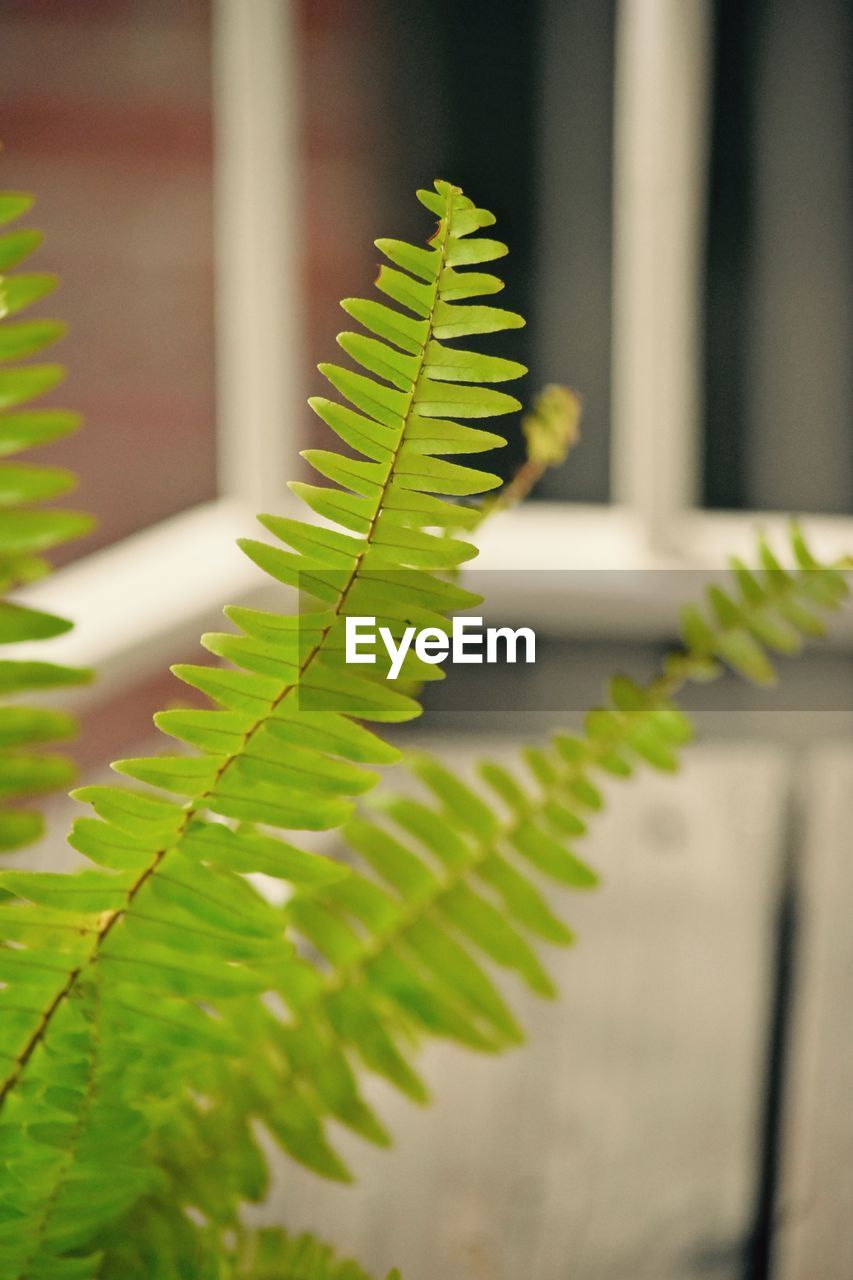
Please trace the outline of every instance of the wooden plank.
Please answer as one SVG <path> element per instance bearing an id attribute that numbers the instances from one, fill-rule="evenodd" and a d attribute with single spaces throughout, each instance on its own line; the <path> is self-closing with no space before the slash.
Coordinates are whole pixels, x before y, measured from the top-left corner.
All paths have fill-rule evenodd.
<path id="1" fill-rule="evenodd" d="M 787 762 L 782 750 L 742 744 L 696 748 L 681 779 L 647 777 L 618 789 L 618 800 L 593 831 L 586 849 L 607 878 L 603 893 L 566 896 L 563 904 L 582 937 L 577 949 L 551 954 L 562 997 L 553 1005 L 515 996 L 531 1044 L 497 1061 L 433 1044 L 422 1060 L 437 1103 L 419 1111 L 372 1081 L 368 1092 L 397 1138 L 394 1152 L 374 1151 L 342 1131 L 339 1142 L 359 1180 L 355 1188 L 329 1185 L 279 1160 L 274 1193 L 255 1219 L 315 1230 L 381 1273 L 399 1264 L 406 1280 L 626 1280 L 736 1280 L 754 1201 L 775 909 L 782 855 Z M 459 764 L 461 748 L 441 744 L 445 757 Z"/>
<path id="2" fill-rule="evenodd" d="M 847 744 L 816 752 L 805 773 L 802 791 L 806 823 L 801 876 L 793 1046 L 784 1132 L 784 1173 L 780 1198 L 777 1255 L 779 1280 L 836 1280 L 853 1275 L 853 1022 L 850 1003 L 853 998 L 853 859 L 850 852 L 853 823 L 853 749 Z"/>

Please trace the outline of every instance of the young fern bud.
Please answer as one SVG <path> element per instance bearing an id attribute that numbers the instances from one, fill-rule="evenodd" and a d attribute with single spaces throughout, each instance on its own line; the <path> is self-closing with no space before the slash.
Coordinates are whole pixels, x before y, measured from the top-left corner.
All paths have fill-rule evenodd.
<path id="1" fill-rule="evenodd" d="M 560 465 L 580 438 L 581 401 L 569 388 L 556 384 L 552 384 L 545 387 L 536 398 L 531 411 L 522 418 L 522 430 L 526 441 L 529 461 L 543 469 Z"/>

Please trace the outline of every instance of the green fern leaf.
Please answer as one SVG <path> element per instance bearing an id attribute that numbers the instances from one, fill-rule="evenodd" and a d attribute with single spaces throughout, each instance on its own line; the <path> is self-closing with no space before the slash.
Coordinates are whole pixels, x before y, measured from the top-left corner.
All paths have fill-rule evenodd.
<path id="1" fill-rule="evenodd" d="M 60 411 L 18 410 L 20 406 L 55 388 L 65 375 L 61 367 L 53 364 L 7 364 L 33 356 L 63 336 L 65 326 L 50 320 L 11 322 L 8 318 L 51 290 L 56 282 L 50 276 L 0 275 L 0 457 L 6 458 L 77 429 L 77 417 Z M 0 461 L 0 590 L 8 593 L 46 570 L 43 553 L 91 528 L 90 518 L 78 512 L 38 506 L 63 495 L 74 487 L 75 477 L 65 469 Z M 28 796 L 69 784 L 70 764 L 61 757 L 34 753 L 26 749 L 73 737 L 75 725 L 69 716 L 16 706 L 0 708 L 0 851 L 10 851 L 37 838 L 43 830 L 42 816 L 34 810 L 7 806 Z M 70 629 L 69 621 L 4 599 L 0 604 L 0 645 L 47 639 Z M 0 661 L 0 693 L 16 694 L 44 685 L 75 683 L 88 678 L 88 673 L 11 658 Z M 0 235 L 0 272 L 5 273 L 25 260 L 41 244 L 41 232 L 25 228 Z M 30 208 L 31 198 L 8 192 L 0 195 L 0 223 L 12 222 Z"/>

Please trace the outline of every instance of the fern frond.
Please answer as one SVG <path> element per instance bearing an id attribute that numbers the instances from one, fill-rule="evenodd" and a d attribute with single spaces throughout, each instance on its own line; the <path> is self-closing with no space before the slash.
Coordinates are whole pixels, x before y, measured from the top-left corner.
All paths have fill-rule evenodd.
<path id="1" fill-rule="evenodd" d="M 316 397 L 312 407 L 361 459 L 321 450 L 305 455 L 329 486 L 294 485 L 309 508 L 339 528 L 271 516 L 260 518 L 281 546 L 248 539 L 242 549 L 267 573 L 315 601 L 312 612 L 289 616 L 230 610 L 239 631 L 205 636 L 203 643 L 224 665 L 179 667 L 175 673 L 217 703 L 216 710 L 162 714 L 157 724 L 190 752 L 118 762 L 117 771 L 157 789 L 89 786 L 76 793 L 97 815 L 76 821 L 70 842 L 99 868 L 72 875 L 5 873 L 2 927 L 19 945 L 0 949 L 0 998 L 12 1016 L 3 1043 L 0 1137 L 13 1145 L 24 1094 L 31 1143 L 53 1116 L 52 1074 L 69 1056 L 61 1031 L 66 1009 L 87 1009 L 90 978 L 98 973 L 102 1019 L 138 1056 L 131 1076 L 110 1078 L 110 1101 L 118 1116 L 131 1109 L 134 1097 L 158 1095 L 164 1053 L 184 1079 L 192 1071 L 215 1091 L 219 1078 L 209 1052 L 211 1040 L 240 1046 L 256 1032 L 268 1055 L 258 1054 L 252 1089 L 252 1106 L 290 1153 L 333 1177 L 346 1173 L 324 1138 L 311 1100 L 296 1090 L 282 1092 L 285 1029 L 256 997 L 270 989 L 291 1000 L 302 973 L 283 934 L 283 918 L 244 877 L 260 871 L 299 884 L 338 879 L 342 870 L 253 825 L 288 830 L 334 828 L 351 816 L 354 796 L 373 786 L 379 776 L 366 766 L 392 761 L 398 754 L 358 721 L 401 721 L 419 713 L 418 703 L 388 686 L 381 665 L 359 676 L 343 663 L 345 617 L 370 611 L 399 634 L 410 618 L 444 626 L 447 613 L 480 599 L 439 576 L 443 568 L 473 554 L 474 548 L 430 531 L 461 520 L 448 496 L 481 492 L 498 484 L 496 476 L 442 458 L 462 447 L 491 447 L 501 438 L 449 421 L 447 415 L 480 419 L 519 408 L 515 399 L 485 384 L 519 376 L 523 366 L 452 347 L 447 340 L 521 325 L 520 316 L 494 308 L 457 302 L 500 289 L 498 278 L 465 268 L 500 257 L 506 248 L 474 234 L 495 219 L 441 181 L 420 198 L 438 217 L 438 227 L 426 250 L 387 239 L 378 245 L 393 265 L 379 271 L 378 289 L 413 314 L 384 303 L 349 300 L 345 307 L 369 334 L 344 333 L 340 345 L 366 373 L 331 364 L 321 371 L 348 404 Z M 88 1219 L 65 1223 L 62 1170 L 49 1169 L 18 1228 L 35 1231 L 46 1203 L 51 1221 L 45 1241 L 72 1229 L 76 1245 Z M 348 1067 L 342 1054 L 337 1071 L 316 1087 L 346 1093 Z M 121 1172 L 102 1220 L 133 1190 Z M 435 675 L 435 668 L 410 658 L 404 674 L 419 681 Z M 162 1108 L 162 1127 L 174 1126 L 182 1097 Z M 77 1096 L 71 1121 L 81 1122 L 84 1102 Z"/>
<path id="2" fill-rule="evenodd" d="M 307 1233 L 296 1235 L 272 1227 L 249 1231 L 242 1227 L 235 1233 L 236 1243 L 225 1243 L 214 1233 L 192 1223 L 175 1205 L 161 1199 L 144 1201 L 134 1208 L 133 1216 L 106 1236 L 97 1277 L 116 1277 L 122 1280 L 372 1280 L 354 1260 L 340 1257 L 332 1247 Z M 385 1280 L 402 1280 L 399 1271 L 393 1270 Z"/>
<path id="3" fill-rule="evenodd" d="M 333 1249 L 310 1235 L 291 1236 L 275 1229 L 265 1229 L 256 1233 L 245 1242 L 235 1262 L 234 1280 L 311 1280 L 371 1280 L 366 1272 L 354 1261 L 337 1257 Z M 399 1272 L 395 1270 L 387 1275 L 387 1280 L 401 1280 Z"/>
<path id="4" fill-rule="evenodd" d="M 728 588 L 713 587 L 706 609 L 688 609 L 684 647 L 667 656 L 661 674 L 644 686 L 623 675 L 611 679 L 605 704 L 588 712 L 581 733 L 558 733 L 544 746 L 526 748 L 516 768 L 494 759 L 481 762 L 479 783 L 465 782 L 438 760 L 420 755 L 408 763 L 421 792 L 383 795 L 342 829 L 354 864 L 349 876 L 329 885 L 303 888 L 283 907 L 291 929 L 310 948 L 307 957 L 292 962 L 282 990 L 291 1015 L 286 1023 L 256 1019 L 251 1042 L 271 1045 L 287 1064 L 261 1092 L 261 1108 L 287 1150 L 318 1172 L 340 1178 L 342 1170 L 324 1134 L 323 1118 L 332 1117 L 374 1143 L 386 1141 L 380 1120 L 368 1108 L 348 1059 L 385 1079 L 417 1103 L 428 1098 L 414 1061 L 419 1040 L 435 1036 L 488 1053 L 517 1045 L 523 1034 L 505 997 L 488 972 L 492 965 L 511 971 L 538 995 L 554 994 L 542 953 L 543 945 L 569 945 L 574 937 L 570 924 L 558 914 L 542 881 L 586 892 L 598 879 L 576 850 L 605 801 L 604 782 L 630 777 L 639 765 L 674 773 L 692 727 L 674 699 L 686 681 L 704 681 L 722 675 L 721 656 L 732 655 L 735 669 L 744 674 L 742 633 L 766 632 L 769 618 L 799 616 L 802 629 L 814 630 L 816 598 L 824 611 L 837 608 L 848 592 L 839 568 L 812 559 L 796 527 L 791 536 L 799 570 L 783 573 L 764 542 L 758 548 L 763 566 L 746 577 L 738 563 Z M 193 1185 L 191 1160 L 181 1167 L 180 1149 L 197 1150 L 199 1137 L 166 1137 L 164 1165 L 180 1167 L 179 1186 Z M 242 1066 L 219 1090 L 221 1098 L 258 1091 L 256 1064 Z M 276 1105 L 275 1088 L 300 1102 L 287 1120 Z M 795 613 L 811 601 L 809 622 Z M 764 667 L 753 666 L 752 677 L 764 681 Z M 209 1125 L 209 1112 L 188 1124 Z"/>
<path id="5" fill-rule="evenodd" d="M 78 416 L 61 410 L 21 408 L 58 385 L 65 373 L 57 364 L 17 363 L 43 351 L 63 335 L 65 326 L 54 320 L 21 321 L 14 317 L 52 290 L 56 282 L 53 276 L 13 272 L 41 243 L 41 233 L 30 228 L 0 232 L 0 459 L 0 596 L 0 645 L 46 639 L 69 630 L 70 621 L 5 599 L 9 592 L 48 571 L 44 552 L 87 531 L 92 520 L 82 513 L 41 505 L 64 495 L 74 486 L 75 478 L 69 470 L 7 460 L 30 448 L 57 439 L 76 429 Z M 65 740 L 74 735 L 73 718 L 59 711 L 17 704 L 0 707 L 0 852 L 12 850 L 37 838 L 44 828 L 41 814 L 31 808 L 8 807 L 11 802 L 69 785 L 74 773 L 69 761 L 60 755 L 44 753 L 42 745 Z M 4 659 L 0 660 L 0 696 L 25 694 L 33 690 L 87 680 L 89 674 L 45 662 Z M 30 210 L 32 199 L 21 193 L 0 193 L 0 226 L 6 227 Z"/>
<path id="6" fill-rule="evenodd" d="M 542 888 L 542 878 L 575 890 L 594 887 L 596 876 L 575 850 L 604 801 L 601 780 L 630 777 L 639 764 L 672 774 L 691 735 L 690 721 L 673 701 L 685 682 L 717 678 L 726 666 L 763 685 L 772 673 L 767 648 L 790 652 L 792 638 L 817 633 L 821 612 L 836 610 L 849 593 L 841 567 L 821 564 L 810 554 L 800 530 L 792 526 L 791 543 L 797 570 L 784 570 L 763 538 L 759 542 L 757 571 L 735 561 L 730 586 L 711 586 L 706 607 L 689 606 L 684 612 L 683 647 L 667 656 L 661 674 L 644 686 L 622 675 L 611 680 L 605 705 L 588 711 L 581 734 L 557 733 L 545 747 L 527 747 L 517 769 L 495 760 L 479 764 L 480 785 L 466 783 L 436 759 L 420 756 L 409 764 L 425 798 L 391 794 L 349 822 L 343 832 L 355 862 L 351 875 L 336 884 L 300 891 L 284 908 L 294 928 L 328 963 L 327 975 L 293 1011 L 296 1020 L 325 1030 L 338 1053 L 342 1043 L 370 1070 L 381 1075 L 416 1101 L 426 1096 L 413 1064 L 413 1046 L 422 1035 L 436 1035 L 482 1051 L 499 1051 L 522 1038 L 515 1018 L 486 969 L 490 963 L 513 972 L 535 993 L 547 996 L 554 991 L 539 954 L 542 944 L 567 945 L 574 939 L 569 924 L 557 915 Z"/>
<path id="7" fill-rule="evenodd" d="M 685 646 L 667 657 L 661 674 L 644 686 L 623 675 L 611 680 L 605 704 L 588 712 L 581 733 L 558 733 L 543 747 L 526 748 L 516 768 L 496 760 L 481 762 L 479 784 L 464 781 L 439 761 L 421 755 L 409 763 L 422 795 L 391 794 L 350 820 L 343 832 L 355 864 L 348 877 L 331 884 L 302 889 L 283 907 L 291 932 L 308 944 L 308 954 L 290 962 L 280 988 L 291 1015 L 283 1022 L 256 1008 L 249 1037 L 264 1065 L 220 1059 L 221 1081 L 206 1092 L 220 1099 L 223 1125 L 247 1145 L 246 1119 L 253 1113 L 264 1117 L 286 1150 L 319 1173 L 338 1178 L 345 1175 L 325 1132 L 325 1120 L 332 1117 L 375 1144 L 388 1141 L 381 1123 L 363 1098 L 354 1066 L 382 1076 L 417 1103 L 428 1098 L 414 1059 L 419 1040 L 436 1036 L 488 1053 L 515 1046 L 523 1035 L 510 1005 L 488 970 L 494 965 L 509 970 L 540 996 L 554 993 L 542 956 L 543 944 L 566 945 L 574 941 L 570 924 L 557 912 L 542 882 L 584 891 L 595 886 L 596 874 L 576 852 L 589 824 L 604 804 L 603 782 L 627 777 L 645 764 L 671 774 L 692 729 L 673 699 L 686 681 L 714 678 L 724 670 L 716 654 L 730 653 L 741 629 L 753 630 L 819 596 L 825 609 L 838 607 L 847 590 L 839 569 L 812 561 L 796 529 L 792 535 L 801 570 L 781 574 L 766 546 L 760 552 L 767 566 L 752 573 L 757 591 L 738 565 L 730 587 L 711 591 L 704 631 L 687 626 Z M 174 1188 L 213 1214 L 217 1197 L 192 1153 L 215 1148 L 216 1108 L 182 1113 L 182 1128 L 161 1134 L 159 1166 L 176 1170 Z M 244 1099 L 243 1120 L 235 1124 L 234 1094 Z M 737 611 L 717 616 L 723 593 Z"/>
<path id="8" fill-rule="evenodd" d="M 790 537 L 793 569 L 785 569 L 763 535 L 758 540 L 756 569 L 748 567 L 737 557 L 731 558 L 732 586 L 729 592 L 717 586 L 709 587 L 705 609 L 688 606 L 682 611 L 681 632 L 686 654 L 673 656 L 669 672 L 676 678 L 701 673 L 712 676 L 721 662 L 755 684 L 770 685 L 775 681 L 773 654 L 791 655 L 799 652 L 806 638 L 820 637 L 826 632 L 822 613 L 836 610 L 847 597 L 846 564 L 822 565 L 809 550 L 799 524 L 791 523 Z"/>

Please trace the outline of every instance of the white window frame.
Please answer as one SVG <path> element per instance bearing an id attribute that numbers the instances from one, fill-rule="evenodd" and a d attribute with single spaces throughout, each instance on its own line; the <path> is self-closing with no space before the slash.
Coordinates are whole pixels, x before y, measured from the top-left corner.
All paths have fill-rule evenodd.
<path id="1" fill-rule="evenodd" d="M 698 508 L 701 255 L 710 63 L 710 0 L 621 0 L 618 18 L 614 166 L 612 503 L 603 506 L 536 502 L 485 525 L 477 571 L 547 569 L 619 570 L 590 575 L 590 589 L 555 614 L 547 607 L 539 575 L 522 576 L 496 574 L 484 580 L 490 597 L 566 633 L 593 627 L 614 633 L 664 635 L 672 625 L 680 575 L 653 574 L 639 613 L 628 570 L 721 568 L 731 552 L 749 556 L 759 525 L 784 546 L 785 514 L 705 511 Z M 213 0 L 217 352 L 217 430 L 220 496 L 79 561 L 21 593 L 28 602 L 75 618 L 75 631 L 50 643 L 53 660 L 96 666 L 100 681 L 81 701 L 152 673 L 188 645 L 224 602 L 245 601 L 266 590 L 258 571 L 235 547 L 235 538 L 252 532 L 255 511 L 291 505 L 283 482 L 297 455 L 303 398 L 300 318 L 300 186 L 294 21 L 290 0 Z M 820 555 L 838 556 L 853 546 L 853 518 L 809 517 L 810 538 Z M 501 600 L 501 583 L 511 583 L 514 601 Z"/>

